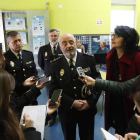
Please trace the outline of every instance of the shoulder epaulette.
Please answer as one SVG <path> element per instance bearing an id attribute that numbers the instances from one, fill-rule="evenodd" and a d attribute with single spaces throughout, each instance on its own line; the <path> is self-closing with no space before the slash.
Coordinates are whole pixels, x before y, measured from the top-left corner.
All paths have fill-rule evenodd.
<path id="1" fill-rule="evenodd" d="M 54 59 L 50 61 L 50 63 L 54 62 L 60 59 L 62 57 L 57 57 L 59 58 L 54 58 Z"/>
<path id="2" fill-rule="evenodd" d="M 83 53 L 84 55 L 93 57 L 94 55 L 87 53 Z"/>

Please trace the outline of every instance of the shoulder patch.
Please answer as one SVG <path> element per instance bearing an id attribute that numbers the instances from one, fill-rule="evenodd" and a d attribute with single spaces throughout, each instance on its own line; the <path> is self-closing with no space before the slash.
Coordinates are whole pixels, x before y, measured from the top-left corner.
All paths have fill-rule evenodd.
<path id="1" fill-rule="evenodd" d="M 60 57 L 56 58 L 54 58 L 54 59 L 50 61 L 50 63 L 54 62 L 60 59 Z"/>

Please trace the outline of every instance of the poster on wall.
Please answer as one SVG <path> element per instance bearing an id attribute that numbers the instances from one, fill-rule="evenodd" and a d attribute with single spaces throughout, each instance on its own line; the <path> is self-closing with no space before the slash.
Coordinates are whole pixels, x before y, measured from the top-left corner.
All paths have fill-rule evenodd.
<path id="1" fill-rule="evenodd" d="M 22 42 L 23 44 L 27 44 L 27 39 L 26 32 L 19 32 L 19 33 L 21 37 Z"/>
<path id="2" fill-rule="evenodd" d="M 45 45 L 45 36 L 33 36 L 33 50 L 34 54 L 38 54 L 39 48 L 44 45 Z"/>
<path id="3" fill-rule="evenodd" d="M 32 30 L 33 36 L 40 35 L 45 35 L 44 26 L 44 16 L 33 16 L 32 19 Z"/>
<path id="4" fill-rule="evenodd" d="M 12 17 L 10 18 L 5 18 L 5 29 L 8 30 L 25 30 L 25 18 L 21 17 Z"/>

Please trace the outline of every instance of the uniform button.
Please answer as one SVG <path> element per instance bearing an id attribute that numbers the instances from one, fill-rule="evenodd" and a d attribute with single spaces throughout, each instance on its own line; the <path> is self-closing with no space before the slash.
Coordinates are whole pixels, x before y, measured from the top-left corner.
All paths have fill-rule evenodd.
<path id="1" fill-rule="evenodd" d="M 62 80 L 62 78 L 59 79 Z"/>
<path id="2" fill-rule="evenodd" d="M 73 70 L 73 68 L 70 69 Z"/>
<path id="3" fill-rule="evenodd" d="M 26 76 L 26 74 L 23 75 Z"/>
<path id="4" fill-rule="evenodd" d="M 29 67 L 32 68 L 32 66 Z"/>
<path id="5" fill-rule="evenodd" d="M 22 70 L 25 71 L 25 69 Z"/>
<path id="6" fill-rule="evenodd" d="M 15 70 L 12 71 L 15 72 Z"/>
<path id="7" fill-rule="evenodd" d="M 75 97 L 77 97 L 77 94 L 75 94 Z"/>
<path id="8" fill-rule="evenodd" d="M 75 79 L 72 80 L 75 81 Z"/>
<path id="9" fill-rule="evenodd" d="M 76 89 L 76 87 L 73 88 Z"/>

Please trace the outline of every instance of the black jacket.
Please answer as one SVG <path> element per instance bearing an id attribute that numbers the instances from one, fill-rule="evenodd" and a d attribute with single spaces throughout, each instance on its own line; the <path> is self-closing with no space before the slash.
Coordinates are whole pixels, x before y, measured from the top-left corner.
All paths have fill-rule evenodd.
<path id="1" fill-rule="evenodd" d="M 23 94 L 21 94 L 23 95 L 17 98 L 15 97 L 15 93 L 12 93 L 10 100 L 10 107 L 11 107 L 17 110 L 21 109 L 25 106 L 26 106 L 30 104 L 35 100 L 37 99 L 37 98 L 41 93 L 39 89 L 35 86 L 34 85 L 31 89 Z"/>
<path id="2" fill-rule="evenodd" d="M 52 95 L 54 90 L 59 89 L 63 89 L 61 103 L 61 105 L 58 110 L 59 110 L 59 116 L 61 120 L 61 121 L 68 122 L 77 122 L 77 121 L 80 115 L 81 116 L 80 118 L 90 119 L 90 117 L 93 118 L 93 117 L 96 113 L 97 112 L 96 105 L 97 102 L 101 92 L 101 90 L 92 87 L 91 89 L 90 89 L 92 93 L 91 95 L 84 98 L 81 95 L 81 91 L 84 84 L 78 78 L 78 74 L 75 68 L 73 75 L 71 72 L 70 68 L 66 59 L 63 55 L 61 58 L 59 58 L 52 62 L 51 67 L 51 73 L 52 79 L 50 85 L 50 98 Z M 77 67 L 81 66 L 84 70 L 86 75 L 88 75 L 94 78 L 95 78 L 101 75 L 100 74 L 96 69 L 95 66 L 95 61 L 93 56 L 91 56 L 77 52 L 77 57 L 75 67 Z M 75 100 L 79 100 L 79 99 L 83 100 L 87 100 L 87 101 L 91 108 L 86 110 L 87 111 L 79 111 L 74 108 L 71 108 Z"/>
<path id="3" fill-rule="evenodd" d="M 57 57 L 62 55 L 62 53 L 59 47 L 59 46 L 58 44 L 56 52 L 54 55 L 52 52 L 50 44 L 40 47 L 38 54 L 38 63 L 41 68 L 44 72 L 47 77 L 50 75 L 50 61 L 54 59 L 54 58 L 58 58 Z"/>
<path id="4" fill-rule="evenodd" d="M 26 140 L 41 140 L 41 133 L 37 131 L 36 130 L 34 127 L 30 127 L 26 129 L 23 131 L 23 132 Z M 7 140 L 7 134 L 5 126 L 3 121 L 0 121 L 0 140 Z"/>
<path id="5" fill-rule="evenodd" d="M 138 133 L 136 134 L 140 135 L 140 125 L 137 121 L 137 118 L 135 117 L 135 113 L 130 121 L 129 125 L 127 129 L 126 134 L 129 133 Z"/>
<path id="6" fill-rule="evenodd" d="M 16 81 L 16 85 L 15 92 L 18 93 L 22 94 L 22 93 L 26 92 L 29 88 L 23 88 L 21 92 L 20 88 L 23 84 L 24 81 L 28 78 L 32 76 L 34 76 L 38 74 L 34 60 L 33 53 L 29 51 L 25 50 L 22 50 L 22 58 L 23 62 L 21 63 L 12 51 L 9 49 L 4 55 L 6 64 L 5 69 L 8 72 L 12 75 L 13 75 Z"/>

